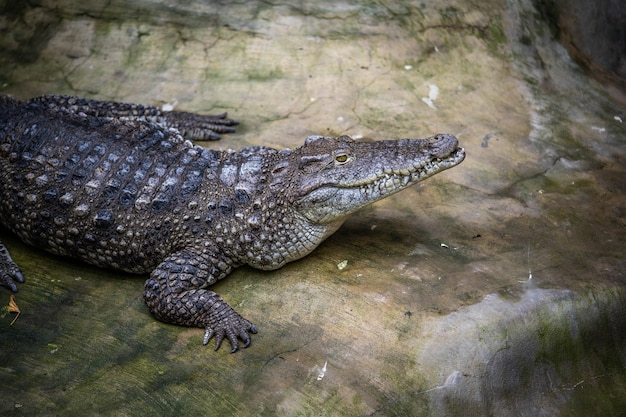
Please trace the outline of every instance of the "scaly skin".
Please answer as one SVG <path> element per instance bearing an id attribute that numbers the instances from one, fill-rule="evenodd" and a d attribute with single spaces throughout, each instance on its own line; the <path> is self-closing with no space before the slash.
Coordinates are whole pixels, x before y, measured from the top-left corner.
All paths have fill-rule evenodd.
<path id="1" fill-rule="evenodd" d="M 24 102 L 0 96 L 0 222 L 29 244 L 102 267 L 150 275 L 145 284 L 144 297 L 149 310 L 162 322 L 205 328 L 204 345 L 214 336 L 217 350 L 225 337 L 234 351 L 251 343 L 249 333 L 257 333 L 255 325 L 243 318 L 208 287 L 244 263 L 268 271 L 307 255 L 342 224 L 350 213 L 461 162 L 466 154 L 452 135 L 443 134 L 424 139 L 406 139 L 359 143 L 346 136 L 336 137 L 310 136 L 301 148 L 280 151 L 264 147 L 249 147 L 239 152 L 206 150 L 182 138 L 180 131 L 206 139 L 231 130 L 235 122 L 221 116 L 203 116 L 182 112 L 163 112 L 153 107 L 96 101 L 61 96 L 45 96 Z M 23 276 L 0 242 L 0 284 L 16 292 L 16 282 L 23 282 Z"/>

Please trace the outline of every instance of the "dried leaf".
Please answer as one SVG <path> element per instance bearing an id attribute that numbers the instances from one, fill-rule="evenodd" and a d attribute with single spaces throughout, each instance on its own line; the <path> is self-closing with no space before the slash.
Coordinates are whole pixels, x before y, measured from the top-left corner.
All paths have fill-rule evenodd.
<path id="1" fill-rule="evenodd" d="M 14 295 L 10 295 L 10 299 L 8 307 L 8 311 L 11 313 L 16 313 L 16 315 L 12 322 L 11 321 L 10 325 L 13 325 L 18 318 L 20 316 L 21 312 L 16 302 L 15 297 Z"/>

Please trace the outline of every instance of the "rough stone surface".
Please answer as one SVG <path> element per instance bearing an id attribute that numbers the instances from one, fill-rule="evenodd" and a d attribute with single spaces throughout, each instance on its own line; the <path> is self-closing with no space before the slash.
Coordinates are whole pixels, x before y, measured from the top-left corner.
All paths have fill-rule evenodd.
<path id="1" fill-rule="evenodd" d="M 226 112 L 243 123 L 227 142 L 202 144 L 213 149 L 254 145 L 295 148 L 310 134 L 392 138 L 450 132 L 460 139 L 469 155 L 463 165 L 360 212 L 308 257 L 271 273 L 242 268 L 217 287 L 239 311 L 255 321 L 264 319 L 254 346 L 242 355 L 220 355 L 197 346 L 198 329 L 182 330 L 150 320 L 141 298 L 142 280 L 50 256 L 22 244 L 5 230 L 1 237 L 28 280 L 16 299 L 22 314 L 11 327 L 12 313 L 3 317 L 0 344 L 1 414 L 125 415 L 346 415 L 350 416 L 463 415 L 620 415 L 626 406 L 625 265 L 626 220 L 624 166 L 625 112 L 569 57 L 531 1 L 469 3 L 451 0 L 411 2 L 189 3 L 173 6 L 156 2 L 4 2 L 0 20 L 0 92 L 24 98 L 49 92 L 142 103 L 204 113 Z"/>
<path id="2" fill-rule="evenodd" d="M 619 83 L 622 87 L 626 87 L 626 9 L 620 0 L 602 0 L 591 3 L 580 0 L 553 0 L 537 5 L 556 28 L 558 37 L 574 58 L 590 69 L 592 74 Z"/>

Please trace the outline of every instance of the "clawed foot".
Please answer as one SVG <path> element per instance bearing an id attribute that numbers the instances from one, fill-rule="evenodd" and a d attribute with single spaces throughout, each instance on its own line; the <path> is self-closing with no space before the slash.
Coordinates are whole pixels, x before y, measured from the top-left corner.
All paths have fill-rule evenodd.
<path id="1" fill-rule="evenodd" d="M 243 318 L 224 302 L 218 308 L 210 317 L 209 323 L 206 327 L 203 341 L 203 345 L 207 345 L 212 337 L 215 336 L 215 350 L 218 350 L 224 338 L 228 339 L 232 348 L 230 353 L 236 352 L 239 347 L 239 343 L 238 339 L 241 339 L 244 343 L 241 348 L 247 348 L 251 342 L 250 333 L 257 334 L 257 327 L 249 321 Z"/>
<path id="2" fill-rule="evenodd" d="M 205 253 L 198 254 L 185 251 L 181 251 L 170 256 L 157 267 L 146 281 L 144 293 L 144 297 L 146 304 L 155 317 L 165 322 L 187 326 L 205 328 L 203 345 L 207 345 L 211 338 L 215 337 L 215 350 L 218 350 L 223 340 L 227 338 L 232 347 L 231 353 L 238 351 L 241 340 L 243 349 L 251 344 L 250 333 L 257 334 L 257 328 L 249 321 L 243 318 L 217 294 L 210 290 L 198 287 L 215 281 L 230 272 L 232 267 L 225 262 L 217 262 Z M 211 266 L 212 262 L 221 266 Z"/>
<path id="3" fill-rule="evenodd" d="M 8 288 L 14 293 L 18 291 L 18 289 L 15 282 L 22 283 L 24 282 L 24 278 L 18 267 L 9 255 L 8 251 L 4 245 L 0 242 L 0 285 Z"/>
<path id="4" fill-rule="evenodd" d="M 162 113 L 169 125 L 176 128 L 184 137 L 195 140 L 220 140 L 220 133 L 231 133 L 235 132 L 234 126 L 238 124 L 237 120 L 228 119 L 226 113 L 215 115 L 202 115 L 181 111 L 171 111 Z"/>

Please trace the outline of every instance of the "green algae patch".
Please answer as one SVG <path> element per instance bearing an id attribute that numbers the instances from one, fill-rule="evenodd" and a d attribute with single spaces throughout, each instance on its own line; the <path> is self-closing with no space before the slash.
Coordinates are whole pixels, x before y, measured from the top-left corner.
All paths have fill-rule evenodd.
<path id="1" fill-rule="evenodd" d="M 562 409 L 564 411 L 576 410 L 576 415 L 598 414 L 603 415 L 614 415 L 626 402 L 619 393 L 626 388 L 626 356 L 623 350 L 626 331 L 624 324 L 626 317 L 623 307 L 626 297 L 622 290 L 610 290 L 600 293 L 590 293 L 582 297 L 582 303 L 574 311 L 566 309 L 562 314 L 539 315 L 538 320 L 537 335 L 540 342 L 536 361 L 553 364 L 554 388 L 568 394 L 569 399 Z M 590 375 L 588 366 L 590 359 L 595 365 L 595 371 Z M 554 317 L 561 317 L 560 321 L 555 322 Z"/>
<path id="2" fill-rule="evenodd" d="M 585 387 L 585 394 L 601 397 L 606 411 L 612 411 L 618 402 L 610 400 L 623 391 L 623 371 L 626 364 L 624 353 L 624 293 L 622 289 L 609 288 L 582 296 L 566 291 L 530 289 L 517 301 L 512 302 L 489 295 L 479 304 L 461 309 L 437 322 L 436 329 L 417 358 L 421 371 L 427 377 L 431 373 L 439 376 L 440 385 L 432 386 L 426 391 L 429 399 L 429 409 L 437 415 L 451 415 L 462 409 L 479 413 L 494 392 L 501 411 L 512 412 L 522 406 L 529 411 L 543 409 L 538 400 L 546 395 L 553 395 L 559 400 L 552 403 L 558 408 L 577 411 L 574 415 L 585 415 L 585 411 L 571 407 L 584 401 L 580 391 Z M 444 346 L 437 343 L 440 334 L 455 334 L 460 342 L 455 346 Z M 589 360 L 594 364 L 595 374 L 589 374 Z"/>
<path id="3" fill-rule="evenodd" d="M 281 69 L 277 67 L 273 68 L 250 68 L 245 74 L 245 75 L 249 81 L 267 81 L 284 78 L 284 74 L 283 74 Z"/>

